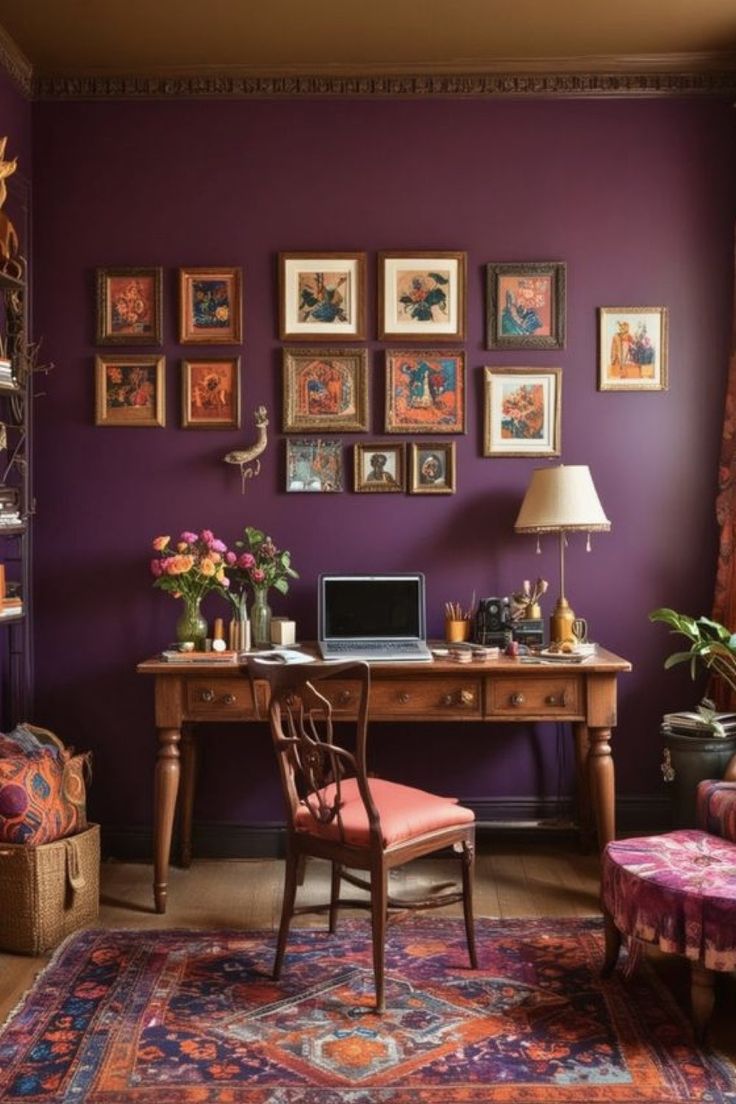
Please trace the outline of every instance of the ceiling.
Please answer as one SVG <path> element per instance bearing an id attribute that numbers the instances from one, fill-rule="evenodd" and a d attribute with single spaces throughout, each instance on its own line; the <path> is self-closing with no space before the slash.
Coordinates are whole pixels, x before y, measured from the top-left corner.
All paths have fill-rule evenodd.
<path id="1" fill-rule="evenodd" d="M 434 73 L 566 71 L 736 68 L 736 3 L 732 0 L 514 0 L 375 0 L 309 4 L 302 0 L 129 0 L 0 0 L 0 24 L 31 64 L 34 77 L 240 73 L 257 75 Z"/>

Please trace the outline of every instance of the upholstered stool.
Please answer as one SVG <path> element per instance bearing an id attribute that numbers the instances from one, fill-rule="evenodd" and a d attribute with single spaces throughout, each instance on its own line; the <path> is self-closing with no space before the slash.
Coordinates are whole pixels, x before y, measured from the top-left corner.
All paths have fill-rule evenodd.
<path id="1" fill-rule="evenodd" d="M 736 844 L 713 833 L 736 829 L 736 784 L 706 781 L 698 787 L 699 822 L 711 830 L 681 830 L 653 836 L 610 842 L 604 851 L 602 873 L 602 904 L 606 925 L 606 958 L 603 973 L 611 972 L 617 961 L 622 937 L 658 946 L 663 951 L 685 956 L 691 962 L 691 995 L 692 1015 L 697 1035 L 703 1035 L 713 1007 L 715 971 L 736 970 Z M 636 958 L 638 944 L 631 945 Z"/>

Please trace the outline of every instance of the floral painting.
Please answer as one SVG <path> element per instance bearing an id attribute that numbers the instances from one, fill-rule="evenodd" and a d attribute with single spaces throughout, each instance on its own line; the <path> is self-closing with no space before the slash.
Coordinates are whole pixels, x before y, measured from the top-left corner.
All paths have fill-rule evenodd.
<path id="1" fill-rule="evenodd" d="M 182 361 L 182 428 L 238 428 L 240 424 L 240 358 L 188 360 Z"/>
<path id="2" fill-rule="evenodd" d="M 97 269 L 97 340 L 99 344 L 113 344 L 117 343 L 159 345 L 161 341 L 162 327 L 162 270 L 158 268 L 127 268 L 123 269 Z"/>
<path id="3" fill-rule="evenodd" d="M 286 441 L 286 492 L 335 493 L 343 490 L 342 446 L 340 439 L 314 438 L 294 438 Z"/>
<path id="4" fill-rule="evenodd" d="M 461 351 L 439 350 L 391 350 L 386 353 L 386 431 L 394 433 L 461 433 L 465 431 L 465 354 Z"/>
<path id="5" fill-rule="evenodd" d="M 492 264 L 487 265 L 487 348 L 563 348 L 565 343 L 565 303 L 566 265 L 561 262 L 542 262 L 544 263 Z"/>
<path id="6" fill-rule="evenodd" d="M 327 348 L 310 350 L 286 349 L 283 355 L 283 427 L 285 432 L 332 430 L 359 432 L 368 430 L 367 352 L 363 350 L 331 350 Z"/>
<path id="7" fill-rule="evenodd" d="M 318 255 L 303 253 L 281 253 L 279 259 L 280 287 L 280 337 L 289 340 L 308 340 L 314 337 L 332 337 L 344 340 L 361 340 L 365 338 L 365 269 L 366 259 L 364 253 L 327 253 Z"/>
<path id="8" fill-rule="evenodd" d="M 136 426 L 147 427 L 164 425 L 164 357 L 130 356 L 96 357 L 96 424 L 102 426 Z"/>
<path id="9" fill-rule="evenodd" d="M 667 390 L 667 312 L 665 307 L 612 307 L 599 309 L 599 390 Z"/>
<path id="10" fill-rule="evenodd" d="M 456 486 L 455 442 L 427 443 L 416 443 L 410 444 L 410 494 L 451 494 L 455 492 Z"/>
<path id="11" fill-rule="evenodd" d="M 237 268 L 220 269 L 216 268 L 191 268 L 180 270 L 180 328 L 179 341 L 186 343 L 233 344 L 241 341 L 242 294 L 241 287 L 242 280 L 241 270 Z"/>
<path id="12" fill-rule="evenodd" d="M 530 368 L 485 368 L 485 401 L 484 456 L 555 456 L 560 454 L 560 424 L 561 370 L 557 368 L 538 370 Z"/>
<path id="13" fill-rule="evenodd" d="M 412 255 L 382 252 L 379 256 L 379 285 L 380 337 L 402 336 L 407 339 L 451 340 L 464 338 L 465 329 L 465 296 L 466 256 L 465 252 L 431 253 L 418 252 Z"/>
<path id="14" fill-rule="evenodd" d="M 365 493 L 400 492 L 404 490 L 404 445 L 392 442 L 373 442 L 354 445 L 354 491 Z"/>

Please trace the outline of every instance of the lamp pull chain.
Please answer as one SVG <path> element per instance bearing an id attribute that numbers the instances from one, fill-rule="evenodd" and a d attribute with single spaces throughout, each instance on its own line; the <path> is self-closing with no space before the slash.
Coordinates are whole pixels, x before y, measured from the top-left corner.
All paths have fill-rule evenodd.
<path id="1" fill-rule="evenodd" d="M 539 555 L 541 554 L 541 549 L 540 538 L 539 534 L 537 534 L 536 539 L 536 554 Z"/>
<path id="2" fill-rule="evenodd" d="M 586 547 L 586 552 L 590 552 L 592 547 L 591 542 L 591 534 L 589 530 L 587 534 Z"/>

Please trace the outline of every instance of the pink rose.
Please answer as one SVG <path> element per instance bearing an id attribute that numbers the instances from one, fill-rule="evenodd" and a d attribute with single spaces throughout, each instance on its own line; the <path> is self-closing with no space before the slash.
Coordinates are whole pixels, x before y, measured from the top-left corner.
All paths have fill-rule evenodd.
<path id="1" fill-rule="evenodd" d="M 151 573 L 156 577 L 161 576 L 162 572 L 162 561 L 158 559 L 152 559 L 150 565 Z"/>
<path id="2" fill-rule="evenodd" d="M 237 561 L 239 567 L 245 570 L 252 569 L 255 565 L 255 559 L 252 554 L 247 552 L 241 554 Z"/>
<path id="3" fill-rule="evenodd" d="M 227 550 L 226 545 L 221 540 L 217 539 L 213 539 L 210 543 L 210 547 L 213 551 L 221 553 L 225 553 Z"/>
<path id="4" fill-rule="evenodd" d="M 225 556 L 225 560 L 228 566 L 232 566 L 236 564 L 237 558 L 236 554 L 232 551 L 228 551 Z"/>
<path id="5" fill-rule="evenodd" d="M 188 544 L 194 544 L 197 540 L 197 534 L 190 531 L 183 531 L 180 536 L 180 541 L 185 542 Z"/>
<path id="6" fill-rule="evenodd" d="M 265 574 L 263 570 L 259 568 L 253 568 L 251 571 L 251 578 L 254 583 L 262 583 L 265 579 Z"/>
<path id="7" fill-rule="evenodd" d="M 210 545 L 214 539 L 214 535 L 212 531 L 207 529 L 203 529 L 200 535 L 200 538 L 205 544 Z"/>

